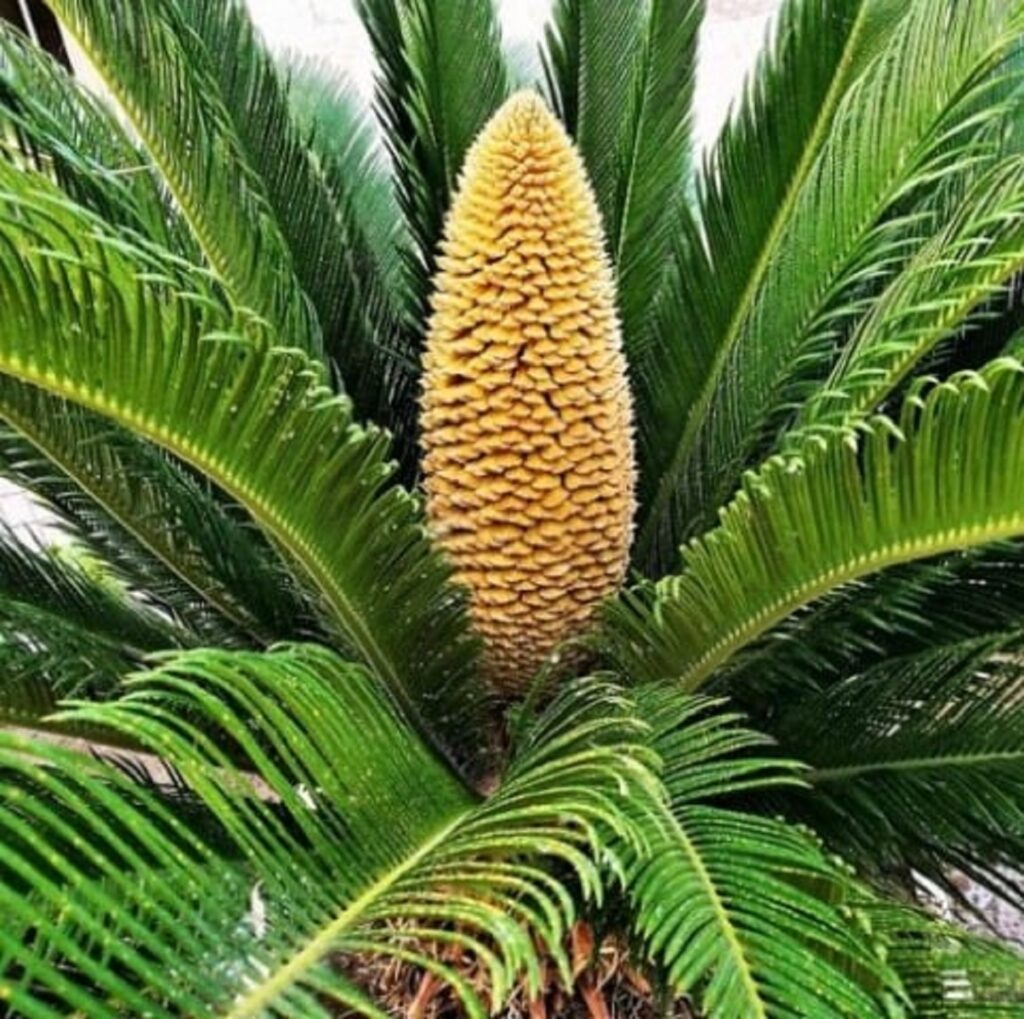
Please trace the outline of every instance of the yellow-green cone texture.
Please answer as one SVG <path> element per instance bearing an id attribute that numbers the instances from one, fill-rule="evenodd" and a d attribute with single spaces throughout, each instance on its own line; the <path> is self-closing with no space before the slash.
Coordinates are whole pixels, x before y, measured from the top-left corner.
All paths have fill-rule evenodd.
<path id="1" fill-rule="evenodd" d="M 606 259 L 599 213 L 580 158 L 561 125 L 534 93 L 519 93 L 508 100 L 487 125 L 469 153 L 446 227 L 425 354 L 421 420 L 428 516 L 433 532 L 455 565 L 458 580 L 471 591 L 473 624 L 484 640 L 488 676 L 500 691 L 522 690 L 557 645 L 588 630 L 600 603 L 619 586 L 626 570 L 634 507 L 632 416 L 610 267 Z"/>

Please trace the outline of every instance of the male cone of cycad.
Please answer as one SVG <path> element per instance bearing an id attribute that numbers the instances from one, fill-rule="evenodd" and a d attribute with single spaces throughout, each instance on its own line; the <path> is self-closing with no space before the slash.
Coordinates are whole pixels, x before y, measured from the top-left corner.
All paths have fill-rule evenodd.
<path id="1" fill-rule="evenodd" d="M 610 270 L 598 210 L 581 159 L 561 125 L 535 93 L 523 92 L 512 96 L 489 122 L 469 152 L 446 225 L 425 354 L 421 422 L 428 515 L 433 532 L 454 563 L 458 580 L 470 590 L 474 625 L 484 641 L 487 675 L 504 693 L 523 688 L 559 643 L 586 632 L 601 601 L 619 586 L 626 570 L 634 506 L 632 412 Z"/>

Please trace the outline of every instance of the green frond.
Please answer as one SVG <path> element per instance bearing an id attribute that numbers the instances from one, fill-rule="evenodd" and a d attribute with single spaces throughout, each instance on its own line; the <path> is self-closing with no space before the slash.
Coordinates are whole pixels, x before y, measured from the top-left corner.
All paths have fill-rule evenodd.
<path id="1" fill-rule="evenodd" d="M 423 296 L 410 293 L 408 262 L 412 241 L 396 192 L 391 161 L 371 113 L 348 83 L 314 62 L 292 61 L 288 66 L 288 97 L 293 112 L 339 209 L 344 210 L 361 242 L 353 247 L 370 258 L 378 286 L 388 297 L 388 308 L 378 308 L 376 327 L 366 360 L 354 372 L 351 368 L 344 379 L 350 392 L 355 388 L 368 418 L 390 429 L 404 479 L 415 477 L 415 445 L 418 408 L 419 362 L 416 351 L 420 326 L 415 319 L 417 304 Z"/>
<path id="2" fill-rule="evenodd" d="M 617 140 L 618 170 L 614 205 L 606 222 L 610 251 L 617 273 L 619 303 L 626 353 L 630 358 L 641 342 L 650 340 L 644 327 L 649 316 L 651 304 L 663 280 L 670 251 L 673 227 L 686 200 L 690 179 L 690 140 L 697 59 L 697 40 L 705 9 L 704 0 L 652 0 L 644 29 L 642 47 L 633 70 L 631 93 L 625 103 L 617 93 L 614 97 L 624 114 L 621 137 Z"/>
<path id="3" fill-rule="evenodd" d="M 20 539 L 5 527 L 0 530 L 0 722 L 38 726 L 62 697 L 108 696 L 121 678 L 140 664 L 147 652 L 191 646 L 191 636 L 125 587 L 122 578 L 84 556 L 75 545 L 48 551 Z"/>
<path id="4" fill-rule="evenodd" d="M 138 653 L 188 645 L 188 637 L 184 632 L 132 595 L 118 576 L 101 564 L 81 555 L 75 548 L 45 550 L 24 542 L 5 526 L 0 525 L 0 591 L 5 597 L 65 619 Z"/>
<path id="5" fill-rule="evenodd" d="M 883 992 L 894 988 L 894 976 L 871 952 L 871 939 L 841 911 L 848 880 L 807 833 L 780 821 L 741 812 L 728 804 L 729 797 L 801 785 L 800 768 L 769 756 L 767 740 L 739 726 L 737 716 L 721 711 L 717 702 L 663 690 L 648 690 L 639 696 L 644 716 L 653 726 L 652 746 L 664 761 L 663 779 L 671 797 L 665 827 L 652 837 L 651 850 L 629 882 L 639 930 L 652 957 L 662 964 L 674 992 L 691 996 L 704 1014 L 720 1019 L 812 1015 L 816 1017 L 883 1016 Z"/>
<path id="6" fill-rule="evenodd" d="M 1019 627 L 1024 617 L 1024 543 L 1009 540 L 923 561 L 908 563 L 850 583 L 789 616 L 748 654 L 742 655 L 716 679 L 716 684 L 739 702 L 758 724 L 770 729 L 783 710 L 803 696 L 820 692 L 853 673 L 865 671 L 874 665 L 946 645 L 1000 636 Z"/>
<path id="7" fill-rule="evenodd" d="M 398 195 L 416 249 L 407 258 L 412 301 L 406 356 L 417 361 L 444 221 L 465 155 L 485 123 L 507 97 L 510 85 L 502 47 L 499 20 L 492 0 L 451 0 L 441 4 L 425 0 L 357 0 L 357 9 L 371 39 L 378 66 L 376 110 L 393 163 Z"/>
<path id="8" fill-rule="evenodd" d="M 401 254 L 411 244 L 391 177 L 391 166 L 384 140 L 370 110 L 349 80 L 322 61 L 292 57 L 285 62 L 284 70 L 288 83 L 287 93 L 292 114 L 304 136 L 339 207 L 349 204 L 373 255 L 380 277 L 403 305 L 408 298 L 403 293 L 405 282 Z"/>
<path id="9" fill-rule="evenodd" d="M 846 4 L 850 44 L 833 40 L 832 3 L 795 4 L 790 36 L 835 56 L 819 68 L 817 56 L 793 49 L 797 75 L 812 67 L 826 98 L 812 100 L 810 140 L 798 144 L 795 171 L 786 175 L 782 194 L 768 187 L 770 213 L 765 216 L 763 165 L 793 165 L 752 155 L 727 132 L 707 172 L 759 211 L 740 218 L 740 197 L 721 204 L 712 190 L 684 251 L 692 260 L 680 264 L 683 302 L 694 302 L 691 311 L 674 310 L 677 339 L 635 372 L 652 393 L 641 397 L 641 443 L 646 475 L 635 562 L 655 576 L 672 569 L 679 541 L 710 526 L 716 509 L 733 494 L 745 469 L 754 466 L 771 440 L 770 430 L 795 380 L 828 363 L 849 322 L 864 312 L 863 287 L 888 274 L 931 234 L 927 221 L 906 206 L 919 191 L 968 172 L 990 148 L 991 125 L 1006 113 L 998 86 L 1000 67 L 1021 32 L 1021 12 L 999 0 L 949 5 L 919 0 L 896 9 L 907 14 L 892 32 L 890 5 Z M 776 116 L 788 116 L 789 104 L 781 98 L 794 90 L 763 70 L 764 101 Z M 700 370 L 672 367 L 690 358 L 694 346 Z M 877 52 L 879 40 L 886 44 L 864 70 L 866 54 Z M 727 177 L 723 167 L 744 156 Z M 744 138 L 742 118 L 731 132 Z"/>
<path id="10" fill-rule="evenodd" d="M 96 728 L 56 725 L 49 720 L 64 697 L 80 697 L 100 700 L 113 695 L 123 677 L 140 665 L 139 655 L 102 633 L 97 633 L 60 615 L 55 615 L 17 598 L 0 594 L 0 727 L 11 725 L 104 741 L 109 734 Z"/>
<path id="11" fill-rule="evenodd" d="M 364 201 L 372 184 L 357 123 L 332 125 L 346 132 L 332 142 L 335 148 L 326 161 L 322 144 L 317 159 L 299 120 L 293 115 L 292 84 L 279 70 L 253 26 L 244 3 L 232 0 L 196 4 L 190 0 L 162 0 L 193 63 L 209 72 L 246 160 L 267 200 L 271 218 L 284 241 L 299 285 L 312 302 L 321 328 L 325 353 L 337 364 L 345 392 L 352 398 L 357 416 L 404 434 L 410 425 L 409 385 L 403 363 L 394 364 L 402 306 L 382 275 L 383 244 L 396 242 L 394 236 L 379 237 L 376 248 L 371 242 Z M 382 209 L 387 216 L 398 213 L 392 202 Z"/>
<path id="12" fill-rule="evenodd" d="M 353 425 L 349 404 L 326 389 L 322 372 L 300 351 L 275 346 L 260 322 L 226 310 L 210 291 L 204 275 L 185 268 L 168 280 L 166 252 L 152 254 L 106 235 L 101 223 L 30 175 L 6 170 L 0 163 L 0 372 L 106 417 L 183 458 L 240 503 L 321 593 L 333 631 L 410 709 L 417 723 L 480 751 L 474 719 L 479 700 L 471 668 L 476 645 L 468 634 L 462 596 L 448 584 L 449 568 L 427 541 L 416 500 L 390 482 L 385 438 L 378 430 Z"/>
<path id="13" fill-rule="evenodd" d="M 845 678 L 817 694 L 809 694 L 780 711 L 773 730 L 785 752 L 808 762 L 810 790 L 786 796 L 786 809 L 811 823 L 827 842 L 869 876 L 915 872 L 945 886 L 949 871 L 960 867 L 1001 895 L 1008 885 L 999 867 L 1024 867 L 1024 675 L 1020 659 L 1020 630 L 1013 634 L 981 638 L 888 660 Z"/>
<path id="14" fill-rule="evenodd" d="M 822 388 L 805 402 L 796 416 L 796 431 L 785 438 L 791 447 L 798 444 L 802 431 L 841 427 L 875 410 L 939 344 L 964 323 L 970 313 L 1003 292 L 1024 267 L 1024 161 L 1017 157 L 1000 162 L 983 176 L 959 206 L 950 223 L 922 247 L 882 293 L 851 336 Z M 971 343 L 970 333 L 960 339 L 960 345 Z"/>
<path id="15" fill-rule="evenodd" d="M 670 462 L 671 452 L 664 436 L 681 431 L 709 378 L 718 350 L 737 329 L 742 306 L 751 302 L 782 228 L 830 130 L 842 97 L 873 57 L 901 14 L 900 5 L 882 0 L 787 2 L 780 9 L 772 43 L 763 54 L 698 178 L 698 208 L 680 210 L 670 263 L 651 312 L 651 329 L 658 342 L 631 350 L 634 390 L 638 399 L 642 480 L 648 502 Z M 644 554 L 645 562 L 668 561 L 687 524 L 666 534 L 664 551 Z"/>
<path id="16" fill-rule="evenodd" d="M 106 223 L 135 232 L 190 258 L 196 254 L 195 245 L 179 215 L 171 208 L 161 181 L 149 157 L 129 135 L 112 111 L 73 79 L 54 59 L 19 35 L 5 23 L 0 23 L 0 157 L 48 175 L 73 199 L 103 217 Z"/>
<path id="17" fill-rule="evenodd" d="M 1024 535 L 1024 415 L 1024 368 L 1009 359 L 995 362 L 981 373 L 966 373 L 941 384 L 919 383 L 905 400 L 898 425 L 879 417 L 856 433 L 807 441 L 800 458 L 775 456 L 758 472 L 746 475 L 740 495 L 722 512 L 720 526 L 683 549 L 684 570 L 635 597 L 627 594 L 609 610 L 608 641 L 626 673 L 638 681 L 668 678 L 691 690 L 709 679 L 721 665 L 797 611 L 839 587 L 896 565 Z"/>
<path id="18" fill-rule="evenodd" d="M 228 513 L 223 501 L 161 450 L 98 415 L 5 376 L 0 379 L 0 416 L 14 431 L 0 432 L 0 471 L 70 523 L 79 538 L 103 558 L 117 565 L 131 582 L 164 604 L 198 635 L 208 639 L 219 636 L 231 643 L 298 638 L 311 629 L 310 612 L 293 586 L 278 554 L 263 541 L 249 523 Z"/>
<path id="19" fill-rule="evenodd" d="M 907 906 L 870 899 L 861 905 L 872 926 L 885 941 L 888 960 L 899 975 L 915 1016 L 925 1019 L 1018 1019 L 1024 1006 L 1024 956 L 1005 944 L 984 939 L 948 924 L 941 923 Z"/>
<path id="20" fill-rule="evenodd" d="M 914 368 L 914 374 L 945 377 L 964 370 L 976 370 L 990 361 L 1002 356 L 1016 356 L 1020 351 L 1019 340 L 1024 323 L 1024 292 L 1021 288 L 1024 277 L 1016 275 L 1007 286 L 996 289 L 992 297 L 972 312 L 959 327 L 929 350 Z M 887 400 L 886 405 L 897 403 L 910 381 L 899 386 Z"/>
<path id="21" fill-rule="evenodd" d="M 319 355 L 322 350 L 321 330 L 296 274 L 294 262 L 265 190 L 220 96 L 215 67 L 196 58 L 196 47 L 185 38 L 186 30 L 174 0 L 155 0 L 142 8 L 130 0 L 53 0 L 51 6 L 66 30 L 81 47 L 145 145 L 192 230 L 212 270 L 227 289 L 235 303 L 260 315 L 291 345 Z M 213 5 L 191 5 L 195 10 Z"/>
<path id="22" fill-rule="evenodd" d="M 203 651 L 170 658 L 157 671 L 134 678 L 120 701 L 72 710 L 70 718 L 107 725 L 140 740 L 169 760 L 189 789 L 220 823 L 235 851 L 214 852 L 151 794 L 108 766 L 44 745 L 0 735 L 0 765 L 4 782 L 0 824 L 7 850 L 0 873 L 0 903 L 9 922 L 0 933 L 0 952 L 20 968 L 4 986 L 10 1006 L 29 1015 L 51 1004 L 88 1016 L 108 1016 L 112 997 L 137 1014 L 326 1017 L 340 1004 L 372 1017 L 382 1015 L 343 975 L 336 960 L 350 952 L 423 964 L 449 982 L 471 1017 L 487 1014 L 474 989 L 449 964 L 427 954 L 432 947 L 449 947 L 478 958 L 495 1012 L 517 980 L 537 988 L 540 950 L 551 954 L 568 977 L 562 941 L 577 901 L 598 896 L 613 837 L 630 839 L 630 797 L 653 795 L 643 731 L 613 687 L 584 681 L 563 692 L 533 729 L 494 796 L 480 802 L 416 739 L 372 677 L 325 650 L 306 645 L 262 655 Z M 228 753 L 233 749 L 250 761 L 251 772 L 239 772 Z M 183 719 L 196 714 L 216 728 L 210 735 Z M 32 938 L 52 947 L 43 957 L 32 951 Z M 19 943 L 12 936 L 20 924 L 33 934 Z"/>
<path id="23" fill-rule="evenodd" d="M 578 146 L 588 172 L 614 253 L 617 249 L 617 235 L 628 212 L 624 204 L 629 200 L 628 181 L 635 176 L 637 154 L 629 150 L 637 141 L 637 93 L 658 77 L 660 85 L 674 71 L 685 79 L 689 69 L 683 52 L 659 57 L 680 61 L 672 70 L 652 67 L 654 37 L 648 34 L 651 12 L 647 3 L 608 3 L 603 0 L 556 0 L 542 51 L 549 101 Z M 681 96 L 670 96 L 670 109 L 658 111 L 669 120 L 686 98 L 684 82 Z M 684 111 L 675 131 L 684 130 Z M 680 4 L 671 4 L 678 17 Z"/>

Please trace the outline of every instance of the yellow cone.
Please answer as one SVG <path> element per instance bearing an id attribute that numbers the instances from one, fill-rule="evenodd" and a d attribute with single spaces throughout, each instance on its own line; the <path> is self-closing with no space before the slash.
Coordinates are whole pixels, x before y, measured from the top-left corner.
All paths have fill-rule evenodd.
<path id="1" fill-rule="evenodd" d="M 428 514 L 432 530 L 455 564 L 458 580 L 471 591 L 473 623 L 485 641 L 487 672 L 499 690 L 510 693 L 523 688 L 558 643 L 587 631 L 599 603 L 620 585 L 626 569 L 634 505 L 632 414 L 610 272 L 597 207 L 580 158 L 560 124 L 535 94 L 515 94 L 494 116 L 469 152 L 446 228 L 425 355 L 421 421 Z"/>

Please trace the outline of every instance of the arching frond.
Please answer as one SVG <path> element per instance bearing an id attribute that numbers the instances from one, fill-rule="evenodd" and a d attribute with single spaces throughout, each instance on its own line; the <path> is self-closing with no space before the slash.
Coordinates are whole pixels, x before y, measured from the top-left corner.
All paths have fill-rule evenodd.
<path id="1" fill-rule="evenodd" d="M 27 432 L 50 463 L 44 462 L 29 444 L 4 435 L 4 470 L 7 475 L 58 506 L 64 516 L 81 511 L 89 518 L 75 520 L 90 537 L 108 534 L 102 554 L 117 560 L 149 592 L 212 637 L 209 602 L 218 602 L 221 614 L 248 633 L 259 627 L 223 590 L 217 590 L 207 561 L 211 551 L 218 563 L 238 571 L 245 560 L 243 597 L 250 605 L 264 595 L 261 607 L 277 619 L 294 601 L 275 577 L 274 591 L 256 581 L 267 552 L 258 552 L 255 541 L 229 537 L 229 522 L 211 500 L 201 500 L 198 486 L 178 476 L 167 459 L 113 425 L 8 379 L 0 384 L 0 416 Z M 0 117 L 7 156 L 15 166 L 33 169 L 53 179 L 65 193 L 103 218 L 110 229 L 122 229 L 162 243 L 180 255 L 199 257 L 188 230 L 169 200 L 150 157 L 128 134 L 113 112 L 76 82 L 52 58 L 0 24 Z M 274 637 L 297 637 L 300 631 L 273 625 L 270 632 Z M 198 547 L 205 537 L 206 556 Z"/>
<path id="2" fill-rule="evenodd" d="M 226 313 L 200 275 L 184 267 L 168 281 L 165 254 L 149 254 L 104 234 L 103 225 L 29 175 L 6 170 L 0 165 L 3 196 L 0 227 L 0 372 L 114 420 L 198 467 L 241 504 L 321 592 L 334 630 L 411 709 L 418 723 L 475 747 L 473 716 L 478 703 L 469 668 L 476 644 L 467 636 L 462 597 L 447 584 L 448 569 L 426 541 L 415 500 L 389 482 L 386 440 L 377 430 L 353 425 L 348 404 L 325 389 L 322 373 L 298 350 L 275 347 L 258 322 Z"/>
<path id="3" fill-rule="evenodd" d="M 107 697 L 122 677 L 139 665 L 148 652 L 191 646 L 192 636 L 124 586 L 122 579 L 99 563 L 90 562 L 75 545 L 49 551 L 20 538 L 5 527 L 0 527 L 0 722 L 34 726 L 53 711 L 60 697 Z"/>
<path id="4" fill-rule="evenodd" d="M 834 848 L 856 864 L 863 875 L 916 872 L 945 885 L 950 869 L 963 869 L 998 893 L 1022 900 L 998 869 L 1024 866 L 1024 675 L 1019 660 L 1020 632 L 968 641 L 889 660 L 845 679 L 816 695 L 810 694 L 781 712 L 773 729 L 785 751 L 810 763 L 810 790 L 786 797 L 793 812 L 810 821 Z"/>
<path id="5" fill-rule="evenodd" d="M 423 0 L 358 0 L 356 7 L 369 34 L 378 63 L 376 109 L 394 165 L 398 194 L 417 251 L 407 260 L 413 297 L 408 356 L 415 360 L 424 330 L 428 296 L 444 221 L 464 158 L 478 132 L 509 94 L 509 78 L 502 49 L 499 22 L 493 0 L 454 0 L 441 4 Z"/>
<path id="6" fill-rule="evenodd" d="M 371 114 L 350 84 L 313 61 L 292 61 L 288 66 L 288 98 L 294 114 L 339 209 L 347 210 L 362 241 L 360 248 L 372 259 L 375 278 L 389 296 L 390 313 L 376 327 L 369 358 L 352 382 L 367 387 L 376 386 L 376 396 L 368 391 L 363 401 L 370 419 L 389 428 L 404 478 L 415 477 L 415 448 L 419 367 L 412 336 L 420 327 L 412 311 L 423 296 L 410 293 L 409 253 L 413 242 L 400 206 L 392 173 L 392 162 Z"/>
<path id="7" fill-rule="evenodd" d="M 353 83 L 324 61 L 290 56 L 283 65 L 288 84 L 288 98 L 292 113 L 339 206 L 349 203 L 371 250 L 380 274 L 400 306 L 407 301 L 401 255 L 411 244 L 391 175 L 391 163 L 379 126 Z"/>
<path id="8" fill-rule="evenodd" d="M 211 613 L 220 619 L 231 639 L 263 642 L 300 637 L 309 626 L 309 615 L 276 552 L 261 541 L 250 522 L 236 519 L 211 491 L 156 447 L 98 415 L 9 378 L 0 378 L 0 416 L 15 430 L 0 434 L 0 471 L 66 519 L 100 556 L 118 565 L 131 581 L 158 599 L 201 634 L 213 637 Z"/>
<path id="9" fill-rule="evenodd" d="M 914 1015 L 932 1019 L 1016 1019 L 1024 1005 L 1024 956 L 1010 946 L 969 934 L 960 928 L 940 922 L 904 905 L 869 899 L 861 905 L 873 928 L 884 941 L 888 958 L 899 975 Z"/>
<path id="10" fill-rule="evenodd" d="M 776 457 L 757 473 L 749 473 L 739 496 L 722 513 L 720 526 L 683 549 L 684 569 L 681 575 L 663 580 L 644 598 L 627 597 L 610 611 L 610 641 L 626 672 L 637 679 L 671 678 L 690 690 L 704 682 L 721 665 L 794 612 L 840 586 L 898 564 L 1024 535 L 1024 460 L 1024 370 L 1018 362 L 1001 359 L 981 373 L 967 373 L 942 384 L 920 384 L 905 401 L 898 427 L 879 417 L 864 431 L 824 443 L 809 441 L 800 460 Z"/>
<path id="11" fill-rule="evenodd" d="M 728 805 L 728 798 L 744 791 L 757 793 L 801 785 L 799 768 L 770 756 L 765 739 L 739 726 L 737 716 L 717 710 L 714 701 L 663 690 L 645 692 L 639 700 L 653 728 L 653 746 L 664 761 L 663 777 L 671 799 L 665 828 L 653 838 L 651 851 L 629 883 L 637 914 L 635 922 L 652 956 L 664 966 L 672 990 L 692 996 L 704 1014 L 721 1019 L 812 1015 L 819 1017 L 884 1016 L 883 993 L 896 985 L 893 975 L 871 952 L 871 941 L 841 910 L 848 880 L 807 833 L 780 821 L 744 813 Z"/>
<path id="12" fill-rule="evenodd" d="M 648 322 L 651 304 L 665 276 L 674 225 L 687 200 L 690 181 L 690 140 L 697 61 L 697 42 L 705 6 L 704 0 L 652 0 L 645 24 L 642 45 L 632 72 L 631 92 L 625 104 L 617 97 L 624 114 L 617 146 L 617 172 L 615 200 L 605 224 L 610 253 L 616 268 L 625 349 L 629 357 L 651 338 L 643 326 Z"/>
<path id="13" fill-rule="evenodd" d="M 112 110 L 81 86 L 50 56 L 27 41 L 3 21 L 0 27 L 0 153 L 8 160 L 51 176 L 70 197 L 100 215 L 108 224 L 130 230 L 188 257 L 196 256 L 197 250 L 181 218 L 169 203 L 163 184 L 148 154 L 129 135 Z"/>
<path id="14" fill-rule="evenodd" d="M 434 948 L 477 957 L 495 1010 L 517 979 L 536 989 L 541 949 L 568 968 L 560 942 L 579 896 L 599 896 L 613 836 L 631 842 L 630 797 L 652 797 L 653 779 L 645 765 L 644 733 L 614 688 L 587 681 L 563 692 L 529 734 L 497 792 L 484 803 L 468 791 L 413 735 L 371 677 L 325 650 L 300 645 L 263 655 L 204 651 L 177 657 L 132 681 L 124 698 L 105 706 L 81 706 L 70 717 L 109 725 L 161 752 L 220 825 L 235 850 L 218 853 L 182 825 L 154 796 L 109 767 L 42 745 L 0 735 L 4 790 L 0 818 L 6 852 L 0 868 L 0 902 L 9 921 L 0 932 L 0 952 L 20 968 L 5 986 L 11 1006 L 28 1014 L 54 1002 L 88 1016 L 106 1016 L 111 993 L 141 1015 L 326 1016 L 339 1004 L 371 1017 L 381 1015 L 336 967 L 338 952 L 418 962 L 450 982 L 470 1016 L 486 1015 L 475 990 Z M 250 761 L 253 774 L 236 771 L 231 750 Z M 210 735 L 184 720 L 192 714 L 215 727 Z M 13 940 L 19 925 L 33 932 L 21 945 Z M 33 951 L 32 940 L 51 947 L 43 956 Z"/>
<path id="15" fill-rule="evenodd" d="M 834 591 L 786 619 L 747 655 L 742 655 L 716 675 L 715 684 L 738 700 L 757 723 L 771 730 L 779 714 L 805 695 L 819 693 L 852 674 L 863 672 L 877 664 L 947 645 L 1002 636 L 1019 627 L 1024 619 L 1024 543 L 1009 540 L 927 560 L 910 563 L 859 580 Z"/>
<path id="16" fill-rule="evenodd" d="M 781 8 L 770 46 L 765 50 L 699 176 L 697 209 L 680 211 L 669 264 L 651 312 L 652 342 L 630 349 L 641 427 L 639 434 L 645 502 L 652 498 L 672 454 L 665 436 L 680 430 L 708 381 L 718 351 L 736 329 L 743 306 L 750 303 L 782 229 L 830 131 L 842 97 L 874 57 L 906 7 L 888 0 L 817 0 L 799 3 L 788 0 Z M 659 556 L 667 563 L 685 531 L 685 520 L 664 538 L 668 546 Z"/>
<path id="17" fill-rule="evenodd" d="M 840 427 L 875 410 L 934 348 L 964 321 L 971 312 L 1004 290 L 1024 267 L 1024 160 L 1014 158 L 1002 161 L 982 176 L 959 206 L 950 223 L 921 248 L 875 302 L 846 345 L 823 386 L 799 409 L 794 432 L 786 437 L 791 449 L 806 429 Z M 960 342 L 970 343 L 969 335 Z"/>
<path id="18" fill-rule="evenodd" d="M 298 121 L 293 117 L 289 85 L 259 37 L 241 0 L 197 4 L 188 0 L 161 0 L 191 62 L 209 75 L 247 161 L 257 178 L 272 218 L 287 247 L 298 283 L 312 302 L 322 331 L 325 353 L 337 363 L 346 393 L 352 397 L 357 417 L 388 427 L 392 424 L 391 378 L 396 370 L 385 362 L 388 349 L 393 345 L 400 307 L 379 274 L 378 254 L 371 246 L 358 203 L 363 195 L 358 175 L 351 182 L 335 172 L 329 179 L 327 168 L 314 159 Z"/>
<path id="19" fill-rule="evenodd" d="M 0 525 L 0 591 L 7 597 L 65 619 L 139 653 L 190 644 L 187 634 L 132 595 L 115 574 L 79 555 L 74 548 L 45 550 L 20 539 L 6 526 Z"/>
<path id="20" fill-rule="evenodd" d="M 61 699 L 67 697 L 102 699 L 113 695 L 122 679 L 141 663 L 138 655 L 117 641 L 61 616 L 36 607 L 18 598 L 0 594 L 0 727 L 9 725 L 110 742 L 110 733 L 91 727 L 73 724 L 59 725 L 50 720 Z"/>
<path id="21" fill-rule="evenodd" d="M 156 0 L 142 8 L 128 0 L 55 0 L 51 5 L 65 28 L 85 52 L 144 143 L 192 229 L 212 269 L 237 303 L 265 318 L 291 345 L 317 354 L 323 349 L 319 325 L 299 282 L 280 224 L 275 221 L 264 185 L 253 168 L 220 96 L 214 70 L 196 61 L 194 48 L 184 44 L 172 0 Z"/>
<path id="22" fill-rule="evenodd" d="M 1000 0 L 954 5 L 913 2 L 881 54 L 851 86 L 846 77 L 853 65 L 839 55 L 840 100 L 814 139 L 818 147 L 792 179 L 765 233 L 731 217 L 717 229 L 701 222 L 700 232 L 713 239 L 721 230 L 752 244 L 752 258 L 731 258 L 731 245 L 710 250 L 685 290 L 697 311 L 687 316 L 693 328 L 676 333 L 680 346 L 670 345 L 657 363 L 639 371 L 655 388 L 644 457 L 648 461 L 647 504 L 638 533 L 635 562 L 655 576 L 671 570 L 680 540 L 710 526 L 716 509 L 733 494 L 743 473 L 763 455 L 768 429 L 795 376 L 805 377 L 812 363 L 827 365 L 843 329 L 864 310 L 858 289 L 889 272 L 930 234 L 929 224 L 906 205 L 916 192 L 970 171 L 989 143 L 989 129 L 1005 112 L 997 74 L 1019 35 L 1022 14 Z M 679 388 L 672 363 L 690 358 L 687 344 L 710 329 L 712 340 L 695 342 L 711 353 L 693 386 Z M 751 190 L 758 205 L 762 188 L 760 164 L 752 159 L 741 167 L 745 181 L 730 181 L 740 193 Z M 803 11 L 822 9 L 815 45 L 831 48 L 831 3 L 795 5 Z M 773 98 L 771 105 L 783 117 L 786 107 Z M 720 307 L 704 294 L 722 295 Z"/>

